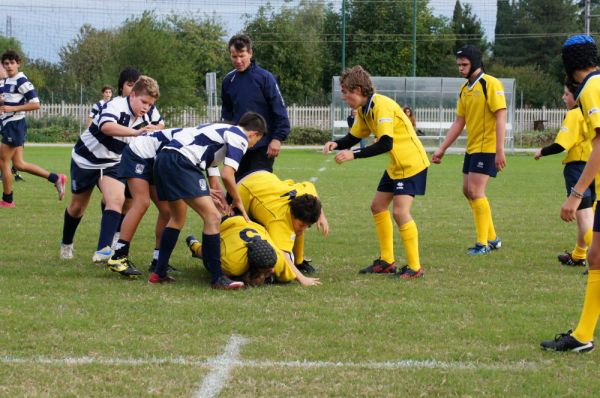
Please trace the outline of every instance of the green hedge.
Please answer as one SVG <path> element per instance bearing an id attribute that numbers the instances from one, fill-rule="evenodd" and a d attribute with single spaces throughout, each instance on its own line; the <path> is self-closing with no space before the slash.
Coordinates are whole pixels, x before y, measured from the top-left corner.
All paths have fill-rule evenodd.
<path id="1" fill-rule="evenodd" d="M 75 143 L 80 133 L 80 128 L 79 123 L 76 119 L 68 117 L 46 117 L 38 119 L 27 118 L 27 142 L 42 143 Z M 82 129 L 86 127 L 83 125 Z"/>
<path id="2" fill-rule="evenodd" d="M 285 143 L 291 145 L 321 145 L 330 140 L 331 140 L 332 135 L 330 130 L 322 130 L 318 128 L 306 127 L 292 127 L 289 135 Z"/>
<path id="3" fill-rule="evenodd" d="M 522 139 L 518 134 L 515 138 L 514 144 L 519 147 L 526 148 L 540 148 L 548 145 L 554 142 L 557 132 L 556 130 L 545 130 L 541 131 L 533 130 L 527 130 L 522 132 Z"/>

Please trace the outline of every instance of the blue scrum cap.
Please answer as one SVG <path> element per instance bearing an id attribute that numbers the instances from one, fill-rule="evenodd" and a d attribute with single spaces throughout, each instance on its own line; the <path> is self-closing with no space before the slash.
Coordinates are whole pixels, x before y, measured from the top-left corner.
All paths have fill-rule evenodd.
<path id="1" fill-rule="evenodd" d="M 587 35 L 581 34 L 579 35 L 575 35 L 571 36 L 564 41 L 563 47 L 565 47 L 580 44 L 584 44 L 588 43 L 595 44 L 594 40 L 591 36 Z"/>

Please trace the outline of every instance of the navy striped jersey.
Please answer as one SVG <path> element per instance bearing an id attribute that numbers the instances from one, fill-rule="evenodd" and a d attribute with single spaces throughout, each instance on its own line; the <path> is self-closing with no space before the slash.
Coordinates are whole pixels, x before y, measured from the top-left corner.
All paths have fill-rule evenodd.
<path id="1" fill-rule="evenodd" d="M 143 159 L 150 159 L 155 158 L 159 151 L 172 140 L 174 135 L 184 130 L 183 128 L 171 128 L 148 133 L 135 137 L 129 145 L 129 146 L 133 153 Z"/>
<path id="2" fill-rule="evenodd" d="M 216 167 L 221 163 L 229 166 L 237 170 L 242 157 L 248 148 L 248 141 L 244 132 L 241 127 L 222 123 L 212 123 L 190 128 L 183 128 L 164 148 L 164 150 L 174 150 L 179 152 L 202 170 Z M 214 169 L 209 172 L 209 175 L 213 175 Z"/>
<path id="3" fill-rule="evenodd" d="M 40 102 L 36 91 L 33 85 L 23 73 L 19 72 L 13 77 L 7 77 L 0 80 L 0 92 L 3 96 L 4 101 L 4 105 L 15 106 L 23 105 L 30 102 Z M 22 119 L 25 117 L 25 111 L 19 112 L 6 112 L 0 115 L 0 119 L 2 123 L 5 123 Z"/>
<path id="4" fill-rule="evenodd" d="M 103 99 L 101 99 L 93 105 L 91 110 L 88 116 L 93 119 L 94 118 L 98 115 L 100 111 L 107 102 Z"/>
<path id="5" fill-rule="evenodd" d="M 116 137 L 107 135 L 101 132 L 101 127 L 107 123 L 117 123 L 123 126 L 138 130 L 148 125 L 157 123 L 152 120 L 152 116 L 149 112 L 140 117 L 135 117 L 129 103 L 128 97 L 117 97 L 110 101 L 105 106 L 92 122 L 88 129 L 82 133 L 75 146 L 72 152 L 72 157 L 78 166 L 85 169 L 101 169 L 113 166 L 120 162 L 121 154 L 126 145 L 132 141 L 134 137 Z M 153 107 L 155 113 L 154 118 L 159 112 Z"/>

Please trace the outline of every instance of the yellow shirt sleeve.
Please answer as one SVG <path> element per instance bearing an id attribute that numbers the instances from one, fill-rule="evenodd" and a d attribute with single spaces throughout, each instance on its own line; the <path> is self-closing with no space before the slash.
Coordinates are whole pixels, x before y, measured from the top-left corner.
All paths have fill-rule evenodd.
<path id="1" fill-rule="evenodd" d="M 462 86 L 460 91 L 459 92 L 459 96 L 457 100 L 456 113 L 456 115 L 461 117 L 465 117 L 465 105 L 463 104 L 462 95 L 461 95 L 465 87 L 466 83 Z"/>
<path id="2" fill-rule="evenodd" d="M 487 100 L 490 110 L 494 113 L 499 110 L 507 108 L 505 95 L 504 88 L 502 84 L 499 80 L 494 78 L 495 79 L 489 79 L 488 83 L 489 85 L 487 88 Z"/>
<path id="3" fill-rule="evenodd" d="M 295 239 L 295 234 L 293 230 L 286 220 L 282 219 L 270 221 L 266 228 L 268 233 L 275 244 L 278 248 L 282 250 L 287 252 L 292 253 Z"/>
<path id="4" fill-rule="evenodd" d="M 560 129 L 556 137 L 554 142 L 560 145 L 567 151 L 569 150 L 577 143 L 579 134 L 576 115 L 571 112 L 567 112 L 563 121 Z M 577 108 L 576 111 L 580 111 Z"/>

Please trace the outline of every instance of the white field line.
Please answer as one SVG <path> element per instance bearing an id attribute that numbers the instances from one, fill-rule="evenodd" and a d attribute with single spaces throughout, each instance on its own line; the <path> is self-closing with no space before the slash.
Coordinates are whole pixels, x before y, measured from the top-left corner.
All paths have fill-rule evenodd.
<path id="1" fill-rule="evenodd" d="M 220 356 L 209 362 L 212 369 L 204 379 L 201 385 L 194 395 L 195 398 L 210 398 L 217 397 L 221 391 L 227 384 L 231 370 L 236 366 L 239 361 L 241 347 L 249 341 L 245 338 L 237 335 L 232 335 Z"/>
<path id="2" fill-rule="evenodd" d="M 539 368 L 539 363 L 525 361 L 494 363 L 470 362 L 427 360 L 404 360 L 377 362 L 372 361 L 360 362 L 308 361 L 285 361 L 225 359 L 221 357 L 213 360 L 201 360 L 183 357 L 163 358 L 117 358 L 77 357 L 54 358 L 46 357 L 28 357 L 0 356 L 0 363 L 5 364 L 69 366 L 91 365 L 124 366 L 179 365 L 201 367 L 229 366 L 255 368 L 353 368 L 376 369 L 421 369 L 474 370 L 510 371 L 535 370 Z"/>

